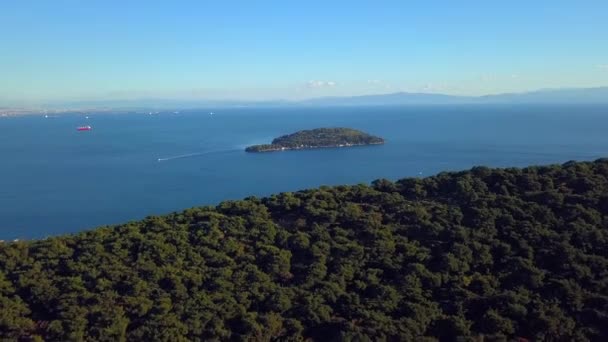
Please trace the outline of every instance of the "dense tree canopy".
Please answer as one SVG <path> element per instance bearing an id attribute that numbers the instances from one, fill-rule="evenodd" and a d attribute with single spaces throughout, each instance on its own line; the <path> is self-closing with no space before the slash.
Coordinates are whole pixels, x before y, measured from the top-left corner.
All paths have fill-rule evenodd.
<path id="1" fill-rule="evenodd" d="M 0 337 L 6 339 L 135 341 L 234 340 L 480 340 L 534 340 L 563 341 L 606 340 L 608 333 L 608 159 L 555 166 L 503 169 L 477 167 L 465 172 L 443 173 L 425 179 L 379 180 L 367 185 L 329 187 L 221 203 L 216 207 L 195 208 L 165 216 L 45 240 L 0 244 Z"/>
<path id="2" fill-rule="evenodd" d="M 349 146 L 372 145 L 383 144 L 384 140 L 379 137 L 373 136 L 358 130 L 347 128 L 320 128 L 316 129 L 299 131 L 294 133 L 282 136 L 274 139 L 271 144 L 254 145 L 246 148 L 246 152 L 264 152 L 291 149 L 303 149 L 325 147 L 338 147 Z"/>

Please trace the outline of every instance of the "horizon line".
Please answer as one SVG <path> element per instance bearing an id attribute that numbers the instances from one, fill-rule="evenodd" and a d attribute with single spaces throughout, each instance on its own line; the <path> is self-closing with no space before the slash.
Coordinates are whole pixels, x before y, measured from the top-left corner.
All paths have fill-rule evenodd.
<path id="1" fill-rule="evenodd" d="M 376 97 L 400 95 L 439 96 L 448 98 L 464 100 L 468 99 L 473 100 L 479 100 L 490 97 L 511 96 L 517 96 L 547 92 L 572 91 L 588 91 L 608 89 L 608 85 L 604 86 L 586 87 L 566 87 L 540 88 L 532 90 L 515 92 L 507 92 L 491 93 L 479 95 L 463 95 L 429 91 L 430 92 L 416 91 L 399 91 L 383 93 L 373 93 L 354 95 L 333 95 L 310 97 L 298 99 L 277 98 L 259 99 L 233 98 L 225 98 L 181 97 L 146 96 L 127 98 L 122 98 L 118 97 L 110 98 L 89 98 L 66 100 L 33 100 L 29 101 L 19 100 L 0 100 L 0 109 L 5 110 L 26 110 L 24 109 L 37 110 L 42 109 L 46 107 L 50 108 L 63 106 L 67 110 L 71 107 L 82 105 L 95 105 L 105 107 L 111 106 L 111 102 L 127 103 L 132 102 L 148 101 L 193 103 L 223 104 L 244 105 L 248 104 L 252 105 L 271 104 L 305 104 L 309 102 L 325 100 L 344 100 L 371 97 Z M 21 103 L 12 105 L 8 104 L 4 105 L 2 102 L 15 103 Z M 140 105 L 132 108 L 145 108 L 145 106 Z M 155 107 L 154 103 L 148 106 Z"/>

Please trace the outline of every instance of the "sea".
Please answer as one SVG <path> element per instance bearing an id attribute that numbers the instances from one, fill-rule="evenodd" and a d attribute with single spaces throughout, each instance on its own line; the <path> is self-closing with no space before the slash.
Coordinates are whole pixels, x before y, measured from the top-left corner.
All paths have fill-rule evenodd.
<path id="1" fill-rule="evenodd" d="M 395 180 L 408 177 L 427 177 L 443 171 L 458 171 L 481 165 L 493 167 L 522 167 L 530 165 L 559 164 L 572 160 L 593 160 L 608 156 L 608 106 L 592 105 L 562 106 L 540 105 L 448 105 L 438 106 L 364 107 L 207 108 L 196 110 L 118 113 L 40 114 L 0 118 L 0 240 L 37 239 L 91 229 L 98 226 L 119 224 L 153 215 L 161 215 L 196 206 L 216 205 L 222 201 L 294 191 L 326 185 L 369 183 L 380 178 Z M 350 127 L 383 137 L 387 144 L 378 146 L 257 153 L 244 153 L 245 146 L 269 142 L 275 137 L 300 130 L 320 127 Z M 90 125 L 91 131 L 77 131 L 77 126 Z"/>

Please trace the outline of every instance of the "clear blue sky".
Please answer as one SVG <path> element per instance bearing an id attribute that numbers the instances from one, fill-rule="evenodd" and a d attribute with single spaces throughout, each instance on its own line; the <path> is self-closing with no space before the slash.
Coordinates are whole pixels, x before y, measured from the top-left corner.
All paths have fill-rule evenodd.
<path id="1" fill-rule="evenodd" d="M 7 0 L 0 2 L 0 102 L 23 101 L 159 97 L 164 98 L 251 99 L 301 98 L 331 95 L 349 95 L 403 91 L 419 91 L 455 94 L 483 94 L 560 87 L 588 87 L 608 85 L 608 1 L 565 0 L 503 1 L 353 1 L 115 1 Z"/>

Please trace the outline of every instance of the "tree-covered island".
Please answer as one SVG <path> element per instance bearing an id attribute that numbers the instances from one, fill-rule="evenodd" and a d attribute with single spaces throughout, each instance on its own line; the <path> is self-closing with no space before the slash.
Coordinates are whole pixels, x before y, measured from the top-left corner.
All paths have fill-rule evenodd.
<path id="1" fill-rule="evenodd" d="M 292 134 L 284 135 L 274 139 L 270 144 L 253 145 L 246 148 L 246 152 L 267 152 L 289 150 L 338 147 L 345 147 L 383 144 L 385 140 L 377 136 L 373 136 L 358 130 L 347 128 L 320 128 L 316 129 L 299 131 Z"/>

